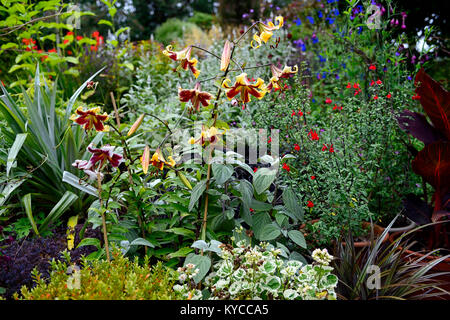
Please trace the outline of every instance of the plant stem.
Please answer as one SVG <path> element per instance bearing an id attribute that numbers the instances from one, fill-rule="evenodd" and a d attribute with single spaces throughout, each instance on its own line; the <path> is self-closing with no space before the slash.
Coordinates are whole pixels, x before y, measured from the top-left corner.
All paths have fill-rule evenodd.
<path id="1" fill-rule="evenodd" d="M 99 170 L 97 173 L 97 178 L 98 190 L 100 205 L 101 214 L 102 218 L 103 234 L 105 246 L 107 261 L 110 262 L 109 246 L 108 241 L 106 225 L 106 220 L 105 213 L 103 210 L 103 202 L 101 194 L 102 189 L 101 180 L 101 174 Z"/>

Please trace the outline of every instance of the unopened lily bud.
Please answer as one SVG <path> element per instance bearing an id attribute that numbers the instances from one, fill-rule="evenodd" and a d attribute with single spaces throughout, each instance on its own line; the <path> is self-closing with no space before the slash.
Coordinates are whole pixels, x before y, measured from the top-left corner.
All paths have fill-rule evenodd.
<path id="1" fill-rule="evenodd" d="M 143 171 L 144 174 L 147 174 L 150 161 L 150 150 L 148 146 L 149 145 L 146 145 L 143 154 L 141 158 L 140 158 Z"/>
<path id="2" fill-rule="evenodd" d="M 145 116 L 145 114 L 142 114 L 135 122 L 130 129 L 127 134 L 127 136 L 134 134 L 141 124 Z"/>
<path id="3" fill-rule="evenodd" d="M 227 40 L 226 39 L 224 46 L 221 59 L 221 63 L 220 70 L 222 71 L 226 71 L 230 62 L 231 54 L 231 42 Z"/>

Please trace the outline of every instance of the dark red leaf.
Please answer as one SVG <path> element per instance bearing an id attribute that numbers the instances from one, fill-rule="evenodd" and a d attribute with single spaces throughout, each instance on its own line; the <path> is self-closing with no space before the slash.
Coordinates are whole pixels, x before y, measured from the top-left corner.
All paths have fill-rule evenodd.
<path id="1" fill-rule="evenodd" d="M 432 79 L 429 75 L 425 73 L 423 68 L 416 74 L 415 84 L 420 84 L 415 91 L 420 97 L 420 101 L 425 111 L 436 129 L 437 129 L 450 140 L 450 93 L 442 87 L 439 83 Z"/>
<path id="2" fill-rule="evenodd" d="M 422 177 L 436 189 L 443 191 L 450 186 L 450 142 L 442 141 L 438 141 L 427 145 L 420 151 L 412 162 L 412 167 L 414 172 Z"/>
<path id="3" fill-rule="evenodd" d="M 425 116 L 416 112 L 412 112 L 408 110 L 404 110 L 397 118 L 400 128 L 426 144 L 429 144 L 436 141 L 444 138 L 427 120 Z"/>

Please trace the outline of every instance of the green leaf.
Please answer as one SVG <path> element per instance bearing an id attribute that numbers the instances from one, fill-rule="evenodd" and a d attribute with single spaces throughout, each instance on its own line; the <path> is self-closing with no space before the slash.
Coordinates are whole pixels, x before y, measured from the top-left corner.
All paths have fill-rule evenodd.
<path id="1" fill-rule="evenodd" d="M 28 134 L 26 133 L 20 133 L 22 134 L 17 134 L 14 142 L 10 150 L 9 151 L 7 161 L 6 175 L 8 178 L 10 170 L 11 169 L 20 150 Z"/>
<path id="2" fill-rule="evenodd" d="M 195 238 L 195 233 L 191 230 L 183 228 L 172 228 L 165 231 L 167 232 L 174 233 L 180 235 L 192 238 Z"/>
<path id="3" fill-rule="evenodd" d="M 300 231 L 296 230 L 290 230 L 288 233 L 289 238 L 295 243 L 301 247 L 306 249 L 307 247 L 306 242 L 304 236 Z"/>
<path id="4" fill-rule="evenodd" d="M 213 175 L 215 178 L 216 182 L 218 185 L 222 185 L 229 179 L 230 179 L 234 171 L 232 166 L 230 165 L 219 164 L 213 163 L 212 166 Z"/>
<path id="5" fill-rule="evenodd" d="M 199 268 L 199 271 L 197 275 L 193 278 L 194 282 L 197 284 L 205 277 L 209 270 L 211 266 L 211 261 L 209 257 L 207 256 L 197 255 L 193 253 L 190 253 L 186 258 L 184 264 L 184 268 L 187 264 L 191 263 L 195 265 L 195 269 Z"/>
<path id="6" fill-rule="evenodd" d="M 241 194 L 242 200 L 244 204 L 246 204 L 250 209 L 252 201 L 253 197 L 253 187 L 251 183 L 249 181 L 245 180 L 241 180 L 237 188 Z"/>
<path id="7" fill-rule="evenodd" d="M 272 183 L 275 179 L 277 171 L 275 169 L 265 168 L 261 168 L 254 174 L 253 181 L 253 185 L 255 190 L 257 194 L 260 194 L 269 188 Z"/>
<path id="8" fill-rule="evenodd" d="M 42 223 L 39 228 L 41 231 L 45 229 L 50 222 L 53 222 L 57 220 L 64 212 L 68 210 L 73 203 L 78 199 L 77 195 L 69 191 L 66 191 L 62 197 L 58 202 L 52 209 Z"/>
<path id="9" fill-rule="evenodd" d="M 192 191 L 188 208 L 189 212 L 192 211 L 193 208 L 199 199 L 200 197 L 206 189 L 206 180 L 203 180 L 198 183 L 195 186 L 192 190 Z"/>
<path id="10" fill-rule="evenodd" d="M 291 188 L 288 188 L 284 190 L 283 195 L 282 195 L 285 208 L 298 219 L 298 220 L 303 221 L 304 217 L 304 212 L 303 207 L 300 203 L 298 198 L 294 193 Z"/>
<path id="11" fill-rule="evenodd" d="M 264 241 L 270 241 L 276 239 L 281 233 L 280 229 L 279 227 L 274 225 L 275 224 L 268 224 L 263 227 L 260 235 L 259 236 L 259 240 Z"/>
<path id="12" fill-rule="evenodd" d="M 123 27 L 121 28 L 115 32 L 115 36 L 117 37 L 122 33 L 130 29 L 129 27 Z"/>
<path id="13" fill-rule="evenodd" d="M 104 24 L 110 26 L 112 29 L 113 27 L 112 21 L 111 23 L 110 21 L 103 19 L 102 19 L 98 22 L 99 26 L 100 24 Z"/>
<path id="14" fill-rule="evenodd" d="M 177 251 L 170 254 L 168 256 L 169 259 L 181 257 L 184 257 L 194 250 L 193 248 L 185 247 L 178 249 Z"/>
<path id="15" fill-rule="evenodd" d="M 68 183 L 78 189 L 88 194 L 98 197 L 97 190 L 97 189 L 91 186 L 84 183 L 80 185 L 80 178 L 79 178 L 71 173 L 66 171 L 63 172 L 63 177 L 62 181 Z"/>
<path id="16" fill-rule="evenodd" d="M 40 235 L 35 221 L 33 217 L 32 211 L 31 198 L 31 193 L 27 194 L 22 198 L 23 205 L 24 205 L 27 216 L 34 231 L 38 236 Z"/>
<path id="17" fill-rule="evenodd" d="M 84 246 L 92 245 L 98 248 L 99 250 L 101 247 L 101 243 L 99 239 L 95 238 L 83 238 L 85 239 L 81 240 L 77 247 L 78 248 Z"/>
<path id="18" fill-rule="evenodd" d="M 147 240 L 142 238 L 137 238 L 133 240 L 130 244 L 130 246 L 133 245 L 142 245 L 147 246 L 152 248 L 156 247 L 154 245 Z"/>

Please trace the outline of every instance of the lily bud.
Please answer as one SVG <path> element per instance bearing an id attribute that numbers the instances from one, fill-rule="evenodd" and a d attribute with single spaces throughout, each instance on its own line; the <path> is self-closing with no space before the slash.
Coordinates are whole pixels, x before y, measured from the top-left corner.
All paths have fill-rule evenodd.
<path id="1" fill-rule="evenodd" d="M 141 124 L 145 116 L 145 114 L 142 114 L 135 122 L 130 129 L 127 134 L 127 136 L 134 134 Z"/>
<path id="2" fill-rule="evenodd" d="M 222 71 L 226 71 L 230 62 L 231 54 L 231 42 L 227 40 L 226 39 L 224 46 L 221 59 L 221 63 L 220 70 Z"/>
<path id="3" fill-rule="evenodd" d="M 149 145 L 146 145 L 143 154 L 141 158 L 140 158 L 143 171 L 144 174 L 147 174 L 150 161 L 150 150 L 148 146 Z"/>

